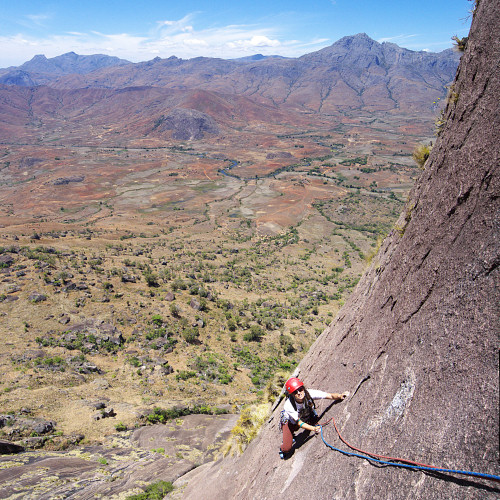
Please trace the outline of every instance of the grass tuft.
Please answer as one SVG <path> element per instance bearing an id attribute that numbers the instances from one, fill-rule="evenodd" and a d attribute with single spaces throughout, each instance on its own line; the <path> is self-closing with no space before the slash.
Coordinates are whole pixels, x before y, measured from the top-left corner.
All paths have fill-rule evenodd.
<path id="1" fill-rule="evenodd" d="M 270 406 L 267 402 L 261 404 L 248 406 L 247 408 L 243 409 L 235 426 L 231 431 L 231 435 L 221 448 L 221 452 L 223 456 L 241 454 L 252 440 L 256 437 L 260 429 L 265 422 L 269 415 Z"/>
<path id="2" fill-rule="evenodd" d="M 147 486 L 143 493 L 138 494 L 127 497 L 127 500 L 159 500 L 164 499 L 165 495 L 173 491 L 174 487 L 171 482 L 167 481 L 159 481 Z"/>
<path id="3" fill-rule="evenodd" d="M 413 159 L 421 169 L 425 169 L 425 164 L 430 154 L 432 147 L 428 145 L 424 144 L 420 144 L 415 147 L 412 155 Z"/>

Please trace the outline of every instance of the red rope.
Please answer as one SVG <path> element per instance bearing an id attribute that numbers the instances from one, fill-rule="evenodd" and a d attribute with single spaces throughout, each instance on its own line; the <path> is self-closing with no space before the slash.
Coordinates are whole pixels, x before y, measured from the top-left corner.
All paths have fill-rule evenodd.
<path id="1" fill-rule="evenodd" d="M 419 466 L 430 468 L 438 469 L 438 467 L 409 460 L 401 458 L 380 455 L 373 453 L 365 451 L 354 446 L 347 442 L 342 436 L 337 426 L 334 418 L 333 417 L 324 424 L 318 424 L 323 426 L 327 425 L 331 421 L 333 421 L 334 426 L 337 433 L 341 441 L 350 448 L 358 452 L 374 457 L 392 461 L 396 461 Z"/>

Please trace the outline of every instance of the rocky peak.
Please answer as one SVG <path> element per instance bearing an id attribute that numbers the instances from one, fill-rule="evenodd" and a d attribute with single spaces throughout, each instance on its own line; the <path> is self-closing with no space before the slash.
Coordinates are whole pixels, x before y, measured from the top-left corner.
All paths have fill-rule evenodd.
<path id="1" fill-rule="evenodd" d="M 128 61 L 114 57 L 100 54 L 85 56 L 87 55 L 79 55 L 74 52 L 69 52 L 53 58 L 47 58 L 43 55 L 36 55 L 29 61 L 20 66 L 18 69 L 23 71 L 36 73 L 56 75 L 65 75 L 74 73 L 79 74 L 85 74 L 97 69 L 114 66 L 119 66 L 130 63 Z"/>
<path id="2" fill-rule="evenodd" d="M 359 58 L 382 56 L 382 45 L 377 42 L 364 33 L 351 36 L 347 36 L 342 38 L 333 44 L 317 51 L 303 56 L 298 59 L 303 61 L 318 64 L 323 64 L 328 63 L 332 65 L 338 65 L 343 63 L 348 64 L 354 64 L 358 65 L 360 63 Z"/>
<path id="3" fill-rule="evenodd" d="M 353 36 L 345 36 L 330 46 L 310 54 L 301 57 L 300 60 L 315 64 L 327 64 L 354 69 L 359 67 L 365 70 L 374 65 L 388 67 L 395 64 L 408 66 L 424 62 L 428 66 L 434 64 L 437 59 L 448 59 L 454 64 L 458 64 L 460 55 L 450 49 L 439 53 L 434 53 L 422 51 L 418 52 L 403 48 L 393 43 L 378 43 L 363 32 Z M 428 69 L 423 67 L 418 70 Z"/>
<path id="4" fill-rule="evenodd" d="M 46 63 L 47 59 L 45 55 L 41 54 L 37 54 L 39 55 L 36 55 L 28 62 L 33 63 Z"/>
<path id="5" fill-rule="evenodd" d="M 179 140 L 188 140 L 199 139 L 203 137 L 205 133 L 218 134 L 219 130 L 215 121 L 208 115 L 197 110 L 181 108 L 175 108 L 169 115 L 160 117 L 156 124 L 156 128 L 161 131 L 164 130 L 172 130 L 172 137 Z"/>
<path id="6" fill-rule="evenodd" d="M 342 47 L 346 49 L 352 48 L 361 47 L 369 48 L 378 43 L 370 37 L 365 33 L 359 33 L 357 34 L 343 37 L 332 45 Z"/>

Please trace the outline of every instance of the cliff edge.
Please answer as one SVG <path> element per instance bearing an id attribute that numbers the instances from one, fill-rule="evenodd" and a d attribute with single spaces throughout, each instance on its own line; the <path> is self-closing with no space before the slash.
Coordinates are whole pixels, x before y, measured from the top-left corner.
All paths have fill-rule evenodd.
<path id="1" fill-rule="evenodd" d="M 342 403 L 319 408 L 326 411 L 322 421 L 334 417 L 344 437 L 356 446 L 375 453 L 402 457 L 446 468 L 499 474 L 498 388 L 500 220 L 499 214 L 500 74 L 500 46 L 497 28 L 500 24 L 500 3 L 493 0 L 478 0 L 469 38 L 452 88 L 436 145 L 398 223 L 338 317 L 320 336 L 300 365 L 300 376 L 309 387 L 333 391 L 349 390 L 352 395 Z M 326 447 L 318 436 L 312 437 L 296 450 L 290 460 L 280 460 L 277 453 L 282 439 L 278 427 L 280 405 L 267 425 L 240 458 L 227 458 L 195 470 L 179 482 L 178 495 L 188 499 L 297 499 L 306 497 L 322 499 L 499 498 L 500 484 L 478 478 L 376 466 L 363 459 L 345 456 Z M 333 425 L 324 426 L 324 438 L 338 448 L 347 449 L 338 439 Z"/>

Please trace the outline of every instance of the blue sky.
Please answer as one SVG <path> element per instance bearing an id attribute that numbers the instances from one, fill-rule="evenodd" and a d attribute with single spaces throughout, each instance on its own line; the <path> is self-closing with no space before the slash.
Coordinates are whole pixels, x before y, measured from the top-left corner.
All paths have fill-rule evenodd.
<path id="1" fill-rule="evenodd" d="M 163 58 L 173 56 L 188 58 L 200 56 L 232 58 L 259 53 L 295 57 L 317 50 L 333 43 L 344 36 L 364 32 L 377 41 L 390 41 L 412 50 L 428 50 L 436 52 L 452 47 L 451 36 L 466 36 L 470 27 L 472 2 L 468 0 L 275 0 L 234 0 L 230 2 L 222 0 L 133 0 L 0 0 L 0 67 L 19 65 L 38 54 L 52 57 L 71 51 L 81 54 L 103 53 L 120 57 L 135 62 L 149 60 L 158 56 Z"/>

